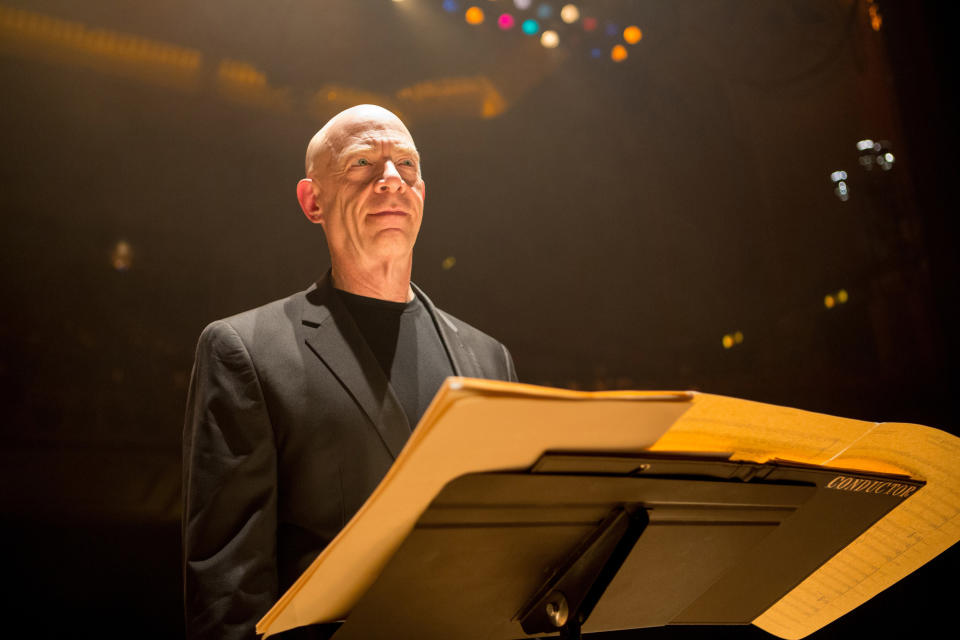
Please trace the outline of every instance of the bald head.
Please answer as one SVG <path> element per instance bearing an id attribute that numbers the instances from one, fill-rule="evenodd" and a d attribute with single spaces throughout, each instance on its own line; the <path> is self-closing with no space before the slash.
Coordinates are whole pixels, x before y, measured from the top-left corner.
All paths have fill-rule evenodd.
<path id="1" fill-rule="evenodd" d="M 420 169 L 420 158 L 408 129 L 396 115 L 377 105 L 360 105 L 346 110 L 331 118 L 311 139 L 306 154 L 306 177 L 297 183 L 297 197 L 303 213 L 313 223 L 322 225 L 330 254 L 335 286 L 358 294 L 399 301 L 407 300 L 413 249 L 422 220 L 425 188 Z"/>
<path id="2" fill-rule="evenodd" d="M 378 131 L 393 130 L 401 132 L 412 142 L 412 137 L 401 119 L 390 111 L 377 105 L 364 104 L 348 108 L 332 117 L 313 137 L 308 144 L 305 161 L 305 171 L 307 177 L 316 177 L 317 172 L 323 172 L 329 169 L 329 164 L 343 147 L 346 140 L 357 131 Z"/>

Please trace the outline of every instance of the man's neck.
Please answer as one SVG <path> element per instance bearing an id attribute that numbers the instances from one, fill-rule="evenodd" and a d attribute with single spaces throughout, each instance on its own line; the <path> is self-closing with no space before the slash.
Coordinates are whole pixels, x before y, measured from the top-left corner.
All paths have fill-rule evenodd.
<path id="1" fill-rule="evenodd" d="M 413 293 L 410 283 L 410 276 L 412 268 L 412 261 L 408 261 L 404 264 L 393 263 L 378 265 L 374 268 L 363 269 L 352 265 L 337 264 L 335 260 L 331 269 L 332 284 L 335 288 L 362 296 L 397 302 L 407 302 L 413 299 Z"/>

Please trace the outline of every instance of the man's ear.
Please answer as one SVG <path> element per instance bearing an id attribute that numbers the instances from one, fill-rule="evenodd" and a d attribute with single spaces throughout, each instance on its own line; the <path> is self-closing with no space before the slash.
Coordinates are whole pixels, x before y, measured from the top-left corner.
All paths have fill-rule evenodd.
<path id="1" fill-rule="evenodd" d="M 314 182 L 309 178 L 304 178 L 299 181 L 297 185 L 297 198 L 303 212 L 309 221 L 316 224 L 323 222 L 322 212 L 318 202 Z"/>

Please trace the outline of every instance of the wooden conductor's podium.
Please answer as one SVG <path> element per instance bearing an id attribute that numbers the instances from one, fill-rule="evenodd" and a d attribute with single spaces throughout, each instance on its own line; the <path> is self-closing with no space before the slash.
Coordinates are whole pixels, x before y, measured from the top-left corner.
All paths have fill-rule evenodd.
<path id="1" fill-rule="evenodd" d="M 549 634 L 573 639 L 590 632 L 681 624 L 754 624 L 782 638 L 801 638 L 850 611 L 960 540 L 960 439 L 930 427 L 850 420 L 712 395 L 683 392 L 578 392 L 483 380 L 448 378 L 385 478 L 355 516 L 256 626 L 259 633 L 269 635 L 307 624 L 344 622 L 334 634 L 335 640 L 386 638 L 446 638 L 503 640 Z"/>

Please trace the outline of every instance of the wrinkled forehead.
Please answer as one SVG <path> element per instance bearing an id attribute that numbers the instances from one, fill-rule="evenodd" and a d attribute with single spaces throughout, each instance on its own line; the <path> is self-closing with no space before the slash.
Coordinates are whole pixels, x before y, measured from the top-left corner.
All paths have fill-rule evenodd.
<path id="1" fill-rule="evenodd" d="M 395 149 L 401 149 L 417 154 L 415 144 L 408 130 L 399 118 L 384 110 L 373 110 L 369 113 L 365 113 L 361 110 L 353 110 L 341 114 L 330 121 L 317 133 L 308 148 L 307 159 L 307 174 L 315 170 L 328 170 L 346 155 L 366 150 L 379 150 L 386 144 Z"/>
<path id="2" fill-rule="evenodd" d="M 338 130 L 331 133 L 328 139 L 328 152 L 335 158 L 360 150 L 377 149 L 387 144 L 395 148 L 400 148 L 416 152 L 416 147 L 411 135 L 404 125 L 398 120 L 393 122 L 374 119 L 368 119 L 349 123 Z"/>

